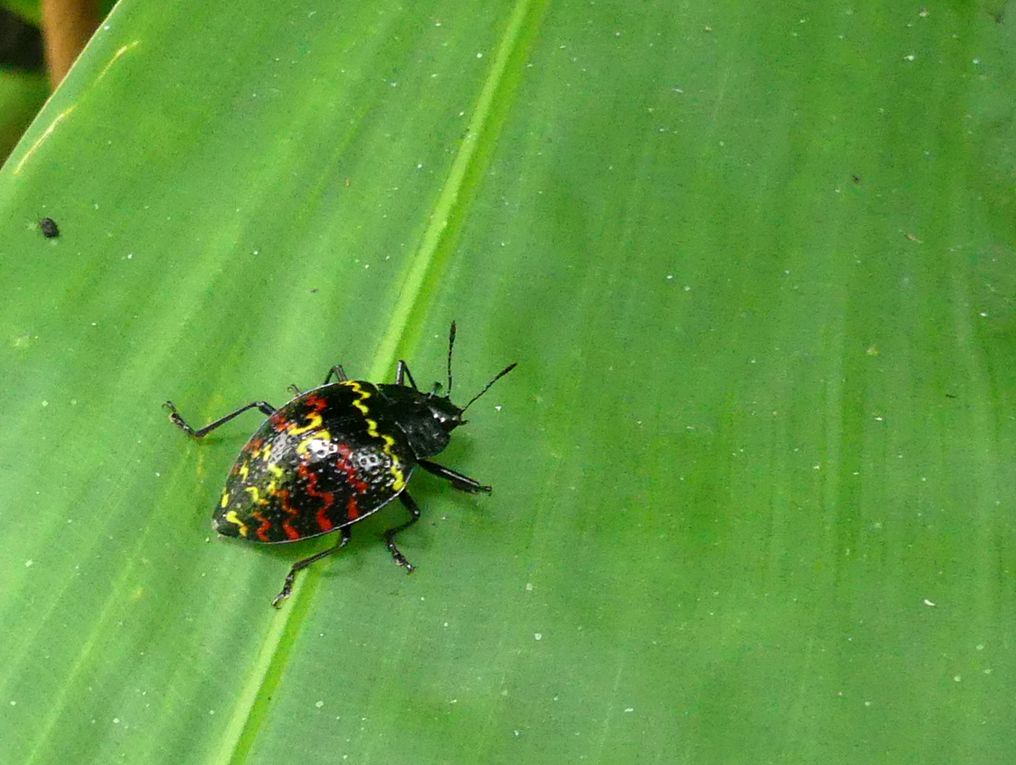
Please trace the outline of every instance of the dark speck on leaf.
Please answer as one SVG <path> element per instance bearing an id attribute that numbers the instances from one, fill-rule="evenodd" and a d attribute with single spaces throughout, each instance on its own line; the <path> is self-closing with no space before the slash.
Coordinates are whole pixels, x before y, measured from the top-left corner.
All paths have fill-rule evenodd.
<path id="1" fill-rule="evenodd" d="M 55 221 L 47 217 L 39 220 L 39 227 L 46 238 L 55 238 L 59 236 L 59 230 Z"/>

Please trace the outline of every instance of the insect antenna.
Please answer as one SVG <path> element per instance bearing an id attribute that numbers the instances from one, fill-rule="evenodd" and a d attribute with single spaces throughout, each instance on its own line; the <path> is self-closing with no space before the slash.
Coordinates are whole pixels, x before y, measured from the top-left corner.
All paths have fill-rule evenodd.
<path id="1" fill-rule="evenodd" d="M 456 332 L 456 322 L 453 320 L 450 327 L 449 340 L 447 363 L 447 375 L 448 383 L 446 396 L 450 399 L 450 397 L 452 390 L 452 355 Z"/>
<path id="2" fill-rule="evenodd" d="M 463 412 L 473 403 L 492 387 L 492 385 L 515 368 L 517 366 L 517 362 L 511 364 L 501 371 L 489 382 L 485 385 L 483 389 L 466 404 L 461 410 Z"/>

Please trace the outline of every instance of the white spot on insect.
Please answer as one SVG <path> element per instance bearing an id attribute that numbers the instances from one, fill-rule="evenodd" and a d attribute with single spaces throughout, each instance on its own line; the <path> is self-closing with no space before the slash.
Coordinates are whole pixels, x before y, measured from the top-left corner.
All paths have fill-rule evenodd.
<path id="1" fill-rule="evenodd" d="M 532 592 L 534 589 L 534 587 L 532 583 L 527 583 L 525 586 L 525 590 L 528 592 Z"/>
<path id="2" fill-rule="evenodd" d="M 624 709 L 625 714 L 626 713 L 630 713 L 634 712 L 634 708 L 632 707 L 628 707 Z"/>
<path id="3" fill-rule="evenodd" d="M 319 709 L 323 707 L 325 705 L 324 704 L 323 700 L 319 700 L 315 703 L 315 707 Z"/>
<path id="4" fill-rule="evenodd" d="M 24 564 L 26 568 L 30 567 L 34 564 L 34 560 L 30 559 L 27 559 Z"/>
<path id="5" fill-rule="evenodd" d="M 534 633 L 534 639 L 537 641 L 541 641 L 543 636 L 542 633 L 536 632 L 538 633 Z"/>
<path id="6" fill-rule="evenodd" d="M 924 604 L 925 605 L 929 607 L 936 607 L 936 603 L 926 598 L 922 600 Z"/>

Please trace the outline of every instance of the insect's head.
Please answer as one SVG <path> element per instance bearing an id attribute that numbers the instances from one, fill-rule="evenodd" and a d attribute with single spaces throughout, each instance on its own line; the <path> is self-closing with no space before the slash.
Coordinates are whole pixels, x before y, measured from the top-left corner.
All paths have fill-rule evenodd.
<path id="1" fill-rule="evenodd" d="M 450 432 L 464 422 L 461 417 L 463 410 L 450 401 L 448 397 L 431 394 L 426 401 L 428 407 L 433 418 L 444 432 Z"/>
<path id="2" fill-rule="evenodd" d="M 446 392 L 442 393 L 440 384 L 436 382 L 431 392 L 422 397 L 417 393 L 417 406 L 425 407 L 424 412 L 429 413 L 430 417 L 419 420 L 402 422 L 401 427 L 406 433 L 414 450 L 418 457 L 433 455 L 444 449 L 449 441 L 451 431 L 467 422 L 461 415 L 498 380 L 512 370 L 517 364 L 511 364 L 496 375 L 480 392 L 461 407 L 451 401 L 452 381 L 451 362 L 456 330 L 454 321 L 450 328 L 448 359 L 448 383 Z"/>

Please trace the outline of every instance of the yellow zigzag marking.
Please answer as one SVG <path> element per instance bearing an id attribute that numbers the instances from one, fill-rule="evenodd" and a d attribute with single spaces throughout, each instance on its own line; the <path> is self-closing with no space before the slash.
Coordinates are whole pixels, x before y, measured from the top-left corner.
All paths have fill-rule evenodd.
<path id="1" fill-rule="evenodd" d="M 235 510 L 230 510 L 225 516 L 225 520 L 239 527 L 239 533 L 246 538 L 248 535 L 248 527 L 239 519 Z"/>
<path id="2" fill-rule="evenodd" d="M 395 445 L 394 439 L 386 434 L 381 434 L 377 428 L 377 422 L 369 417 L 369 409 L 363 402 L 372 396 L 355 381 L 347 381 L 343 384 L 353 389 L 360 397 L 352 403 L 364 416 L 367 426 L 368 434 L 383 441 L 383 450 L 391 461 L 389 469 L 393 477 L 392 489 L 397 492 L 402 490 L 406 484 L 399 460 L 391 448 Z"/>
<path id="3" fill-rule="evenodd" d="M 257 449 L 251 452 L 250 457 L 255 460 L 260 460 L 264 462 L 268 461 L 271 455 L 272 450 L 272 446 L 270 442 L 265 442 Z"/>
<path id="4" fill-rule="evenodd" d="M 278 482 L 286 476 L 282 468 L 277 465 L 269 465 L 268 469 L 273 476 L 266 490 L 269 495 L 273 495 L 278 491 Z"/>
<path id="5" fill-rule="evenodd" d="M 288 430 L 289 434 L 294 435 L 299 435 L 318 428 L 322 425 L 322 419 L 319 413 L 315 411 L 305 415 L 308 423 L 304 426 L 299 428 L 292 428 Z"/>
<path id="6" fill-rule="evenodd" d="M 301 456 L 305 455 L 310 443 L 315 440 L 320 440 L 331 441 L 331 435 L 328 430 L 322 430 L 302 440 L 298 445 L 296 450 Z"/>

